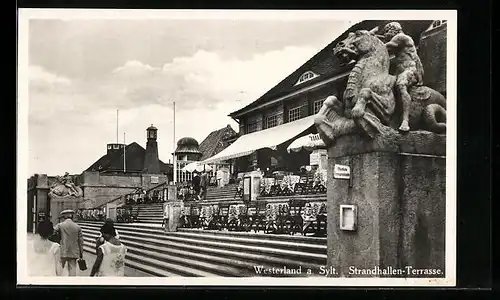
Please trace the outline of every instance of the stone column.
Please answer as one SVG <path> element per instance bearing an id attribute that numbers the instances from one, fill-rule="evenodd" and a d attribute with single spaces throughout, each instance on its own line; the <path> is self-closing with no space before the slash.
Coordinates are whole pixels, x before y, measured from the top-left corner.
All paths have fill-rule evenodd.
<path id="1" fill-rule="evenodd" d="M 166 224 L 165 228 L 164 228 L 166 232 L 175 232 L 179 226 L 179 221 L 184 205 L 183 201 L 179 200 L 168 200 L 164 205 L 164 212 L 167 211 L 168 219 L 168 224 Z"/>
<path id="2" fill-rule="evenodd" d="M 394 139 L 369 140 L 358 136 L 346 136 L 339 139 L 328 151 L 328 190 L 327 194 L 328 226 L 328 254 L 327 265 L 338 271 L 332 276 L 351 277 L 419 277 L 414 274 L 401 273 L 408 266 L 415 268 L 434 268 L 442 270 L 442 274 L 433 276 L 427 275 L 420 277 L 444 277 L 445 205 L 445 137 L 425 132 L 411 133 L 405 136 L 396 135 Z M 340 205 L 353 205 L 357 212 L 355 219 L 357 223 L 355 230 L 341 230 L 340 225 Z M 343 178 L 334 178 L 335 165 L 350 167 L 350 175 Z M 359 274 L 365 270 L 375 271 L 370 274 Z"/>

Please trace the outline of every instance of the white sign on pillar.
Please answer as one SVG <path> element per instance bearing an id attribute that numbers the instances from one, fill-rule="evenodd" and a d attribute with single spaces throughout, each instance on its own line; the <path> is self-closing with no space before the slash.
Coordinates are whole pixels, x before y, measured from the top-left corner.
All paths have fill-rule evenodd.
<path id="1" fill-rule="evenodd" d="M 350 179 L 350 167 L 346 165 L 341 165 L 335 164 L 334 167 L 333 177 L 336 179 Z"/>

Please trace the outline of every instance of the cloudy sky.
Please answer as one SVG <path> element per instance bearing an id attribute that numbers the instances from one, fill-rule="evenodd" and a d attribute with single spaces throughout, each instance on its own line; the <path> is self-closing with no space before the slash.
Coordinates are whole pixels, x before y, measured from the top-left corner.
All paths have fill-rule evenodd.
<path id="1" fill-rule="evenodd" d="M 116 141 L 116 111 L 119 110 L 119 141 L 123 142 L 125 132 L 127 143 L 136 142 L 145 147 L 146 142 L 145 129 L 153 123 L 158 128 L 159 156 L 165 162 L 169 161 L 173 147 L 173 101 L 176 101 L 176 138 L 191 136 L 200 142 L 212 131 L 230 124 L 237 131 L 236 124 L 227 114 L 255 100 L 296 69 L 350 26 L 351 22 L 325 19 L 317 20 L 187 20 L 45 20 L 30 20 L 29 33 L 29 173 L 61 174 L 65 172 L 79 173 L 107 152 L 105 144 Z"/>

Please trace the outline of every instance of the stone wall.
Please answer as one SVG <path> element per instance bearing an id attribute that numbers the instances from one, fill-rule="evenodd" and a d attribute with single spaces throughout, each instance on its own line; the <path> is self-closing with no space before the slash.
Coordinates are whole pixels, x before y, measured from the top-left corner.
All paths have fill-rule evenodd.
<path id="1" fill-rule="evenodd" d="M 49 180 L 47 174 L 37 174 L 27 179 L 27 230 L 32 233 L 36 226 L 39 215 L 44 215 L 49 216 L 50 210 L 49 212 L 50 204 L 48 195 L 49 189 Z M 36 211 L 33 210 L 34 206 L 36 206 Z"/>
<path id="2" fill-rule="evenodd" d="M 84 199 L 82 203 L 82 207 L 87 208 L 103 205 L 106 202 L 125 194 L 132 192 L 138 188 L 142 188 L 146 190 L 160 184 L 168 181 L 167 175 L 146 174 L 126 175 L 110 175 L 100 174 L 97 172 L 84 172 L 83 176 L 84 180 L 81 187 L 83 191 Z M 152 182 L 151 177 L 157 177 L 157 183 Z"/>
<path id="3" fill-rule="evenodd" d="M 402 152 L 396 148 L 384 146 L 382 148 L 358 138 L 341 137 L 335 146 L 329 149 L 327 198 L 328 204 L 328 264 L 339 271 L 339 276 L 359 278 L 360 274 L 352 274 L 350 268 L 369 269 L 376 267 L 381 269 L 392 268 L 404 269 L 408 267 L 440 270 L 440 274 L 425 275 L 407 274 L 391 274 L 396 277 L 445 277 L 445 257 L 446 159 L 441 154 L 445 148 L 443 143 L 434 144 L 433 150 L 440 154 L 420 153 L 416 152 L 428 152 L 426 147 L 414 148 L 414 153 Z M 340 230 L 340 205 L 353 205 L 357 210 L 355 230 Z M 351 167 L 349 179 L 342 179 L 333 177 L 335 164 Z M 437 135 L 418 133 L 409 133 L 410 136 L 418 136 L 421 144 L 429 144 Z M 412 138 L 407 138 L 398 146 L 402 149 L 409 149 L 408 142 Z M 363 275 L 369 277 L 373 275 Z"/>
<path id="4" fill-rule="evenodd" d="M 401 264 L 423 269 L 427 268 L 444 269 L 445 255 L 445 249 L 446 183 L 446 159 L 439 157 L 405 156 L 400 156 L 401 168 L 401 185 L 403 186 L 401 208 L 402 215 L 401 232 Z"/>
<path id="5" fill-rule="evenodd" d="M 54 225 L 58 223 L 59 223 L 59 215 L 61 211 L 68 209 L 70 209 L 76 212 L 76 211 L 80 206 L 80 202 L 84 200 L 81 198 L 68 197 L 60 198 L 56 197 L 52 197 L 50 201 L 50 212 L 51 220 Z"/>

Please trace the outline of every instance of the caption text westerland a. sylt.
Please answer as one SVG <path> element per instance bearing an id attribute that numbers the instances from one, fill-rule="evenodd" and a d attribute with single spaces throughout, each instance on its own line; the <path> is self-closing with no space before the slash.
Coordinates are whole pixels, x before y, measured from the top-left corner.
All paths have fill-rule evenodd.
<path id="1" fill-rule="evenodd" d="M 381 268 L 377 266 L 370 268 L 360 268 L 353 266 L 349 266 L 346 274 L 356 276 L 356 275 L 363 276 L 401 276 L 437 276 L 444 275 L 443 271 L 439 269 L 429 268 L 430 269 L 415 268 L 411 266 L 406 266 L 402 268 L 397 268 L 389 266 Z M 331 266 L 321 266 L 318 268 L 304 268 L 301 266 L 294 268 L 292 268 L 285 266 L 277 268 L 272 268 L 261 266 L 254 266 L 255 274 L 264 276 L 268 275 L 306 275 L 335 276 L 341 275 L 340 274 L 339 270 Z"/>

